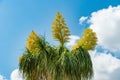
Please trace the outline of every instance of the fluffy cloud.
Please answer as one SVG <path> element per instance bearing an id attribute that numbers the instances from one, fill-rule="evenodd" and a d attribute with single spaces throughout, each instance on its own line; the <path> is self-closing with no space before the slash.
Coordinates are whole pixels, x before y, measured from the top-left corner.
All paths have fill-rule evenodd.
<path id="1" fill-rule="evenodd" d="M 66 43 L 66 46 L 70 47 L 74 45 L 80 38 L 80 37 L 75 35 L 71 35 L 70 37 L 69 35 L 69 41 L 70 42 Z"/>
<path id="2" fill-rule="evenodd" d="M 120 31 L 120 6 L 115 7 L 109 6 L 108 8 L 99 10 L 95 12 L 92 13 L 90 18 L 89 21 L 91 23 L 90 26 L 96 33 L 98 37 L 98 44 L 104 47 L 105 48 L 110 50 L 114 52 L 119 52 L 120 50 L 120 39 L 119 35 Z"/>
<path id="3" fill-rule="evenodd" d="M 110 54 L 103 53 L 99 53 L 94 51 L 90 51 L 91 56 L 93 64 L 94 72 L 94 80 L 119 80 L 120 78 L 119 73 L 120 75 L 120 59 L 118 59 L 114 57 Z"/>
<path id="4" fill-rule="evenodd" d="M 79 20 L 80 24 L 84 24 L 82 23 L 88 19 L 88 17 L 82 16 Z"/>
<path id="5" fill-rule="evenodd" d="M 0 80 L 7 80 L 4 76 L 0 75 Z"/>
<path id="6" fill-rule="evenodd" d="M 18 69 L 15 69 L 11 74 L 10 78 L 11 76 L 11 80 L 26 80 L 22 78 L 22 74 L 20 74 Z"/>

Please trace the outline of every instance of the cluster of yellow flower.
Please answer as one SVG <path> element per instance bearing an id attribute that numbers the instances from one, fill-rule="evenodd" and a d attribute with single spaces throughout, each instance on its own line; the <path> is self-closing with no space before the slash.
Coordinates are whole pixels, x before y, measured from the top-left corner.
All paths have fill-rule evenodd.
<path id="1" fill-rule="evenodd" d="M 70 34 L 69 30 L 66 24 L 64 19 L 60 13 L 58 12 L 56 15 L 55 20 L 54 18 L 52 29 L 53 27 L 52 33 L 53 31 L 53 38 L 61 43 L 61 45 L 65 45 L 63 44 L 68 41 L 69 38 L 68 37 Z"/>
<path id="2" fill-rule="evenodd" d="M 72 48 L 72 50 L 76 50 L 75 49 L 80 47 L 80 46 L 85 49 L 88 50 L 93 50 L 95 47 L 97 43 L 97 39 L 95 31 L 94 33 L 93 30 L 90 28 L 86 28 L 88 29 L 84 29 L 86 30 L 84 31 L 82 39 L 79 40 Z"/>
<path id="3" fill-rule="evenodd" d="M 39 53 L 40 49 L 40 44 L 39 43 L 40 39 L 38 35 L 37 35 L 33 30 L 27 40 L 26 48 L 30 51 L 30 53 L 34 54 Z"/>

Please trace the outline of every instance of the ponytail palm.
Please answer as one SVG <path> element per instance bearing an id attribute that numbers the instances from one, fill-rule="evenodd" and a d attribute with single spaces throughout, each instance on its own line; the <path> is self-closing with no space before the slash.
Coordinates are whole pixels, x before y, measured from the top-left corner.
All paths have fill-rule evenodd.
<path id="1" fill-rule="evenodd" d="M 95 47 L 96 43 L 91 41 L 97 41 L 96 35 L 95 34 L 93 38 L 92 35 L 95 32 L 92 32 L 86 31 L 84 37 L 85 35 L 85 40 L 84 38 L 81 39 L 85 41 L 79 43 L 79 42 L 76 43 L 71 50 L 67 49 L 64 44 L 68 41 L 70 33 L 64 19 L 60 13 L 58 12 L 53 22 L 52 30 L 54 39 L 60 42 L 60 45 L 58 46 L 52 46 L 47 42 L 46 42 L 44 38 L 40 36 L 40 38 L 33 30 L 27 40 L 26 50 L 25 51 L 23 55 L 19 57 L 19 69 L 22 74 L 23 72 L 23 77 L 27 78 L 25 79 L 28 80 L 88 80 L 92 78 L 93 76 L 93 69 L 91 60 L 88 50 L 92 50 Z M 86 49 L 87 45 L 83 43 L 86 43 L 84 42 L 91 43 L 91 44 L 89 45 L 93 47 L 87 48 Z M 91 35 L 89 36 L 86 37 L 86 35 Z M 89 38 L 90 40 L 89 42 Z M 93 39 L 94 38 L 96 39 Z"/>

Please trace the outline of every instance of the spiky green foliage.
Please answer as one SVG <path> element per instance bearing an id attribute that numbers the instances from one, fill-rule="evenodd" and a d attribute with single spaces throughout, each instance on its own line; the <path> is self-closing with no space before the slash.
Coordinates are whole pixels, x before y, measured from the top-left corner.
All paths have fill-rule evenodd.
<path id="1" fill-rule="evenodd" d="M 53 38 L 58 41 L 63 45 L 64 45 L 64 43 L 68 41 L 68 37 L 70 34 L 68 28 L 62 15 L 58 12 L 56 15 L 55 19 L 54 19 L 52 28 L 53 30 L 52 29 L 53 34 Z"/>
<path id="2" fill-rule="evenodd" d="M 75 50 L 71 52 L 74 54 L 74 55 L 76 59 L 77 64 L 79 68 L 77 70 L 76 74 L 80 75 L 78 74 L 80 74 L 81 80 L 84 80 L 91 79 L 92 75 L 93 77 L 93 73 L 92 62 L 90 56 L 87 50 L 81 47 L 80 47 Z"/>
<path id="3" fill-rule="evenodd" d="M 97 44 L 97 39 L 95 31 L 94 33 L 93 30 L 91 28 L 87 28 L 87 30 L 86 28 L 83 34 L 82 39 L 81 39 L 72 47 L 72 51 L 73 50 L 81 46 L 82 47 L 87 50 L 93 50 Z"/>
<path id="4" fill-rule="evenodd" d="M 56 62 L 51 72 L 52 76 L 52 79 L 49 80 L 86 80 L 91 79 L 93 75 L 93 71 L 91 59 L 89 54 L 87 50 L 86 50 L 81 47 L 77 48 L 75 51 L 71 51 L 71 53 L 68 49 L 67 51 L 65 47 L 64 50 L 59 58 Z"/>
<path id="5" fill-rule="evenodd" d="M 47 50 L 50 52 L 49 47 L 47 42 L 45 42 L 44 38 L 41 38 L 39 41 L 40 49 L 39 54 L 37 51 L 37 54 L 30 54 L 32 53 L 28 50 L 30 49 L 26 49 L 25 53 L 21 56 L 23 57 L 20 57 L 19 64 L 19 69 L 23 74 L 23 78 L 25 75 L 26 79 L 27 80 L 40 80 L 40 78 L 46 78 L 47 74 L 47 61 L 48 55 L 50 57 L 52 53 L 48 53 Z"/>
<path id="6" fill-rule="evenodd" d="M 86 50 L 81 47 L 80 47 L 73 51 L 69 51 L 66 47 L 60 47 L 62 46 L 56 47 L 52 47 L 46 42 L 41 38 L 42 40 L 40 41 L 42 46 L 41 46 L 42 48 L 38 54 L 34 55 L 29 52 L 29 50 L 26 50 L 24 54 L 22 55 L 22 59 L 20 56 L 19 68 L 20 70 L 27 79 L 25 80 L 42 80 L 40 79 L 46 80 L 44 79 L 51 80 L 84 80 L 91 79 L 92 75 L 93 77 L 92 63 L 89 54 Z M 45 47 L 42 47 L 43 46 Z"/>
<path id="7" fill-rule="evenodd" d="M 71 51 L 64 46 L 64 44 L 68 39 L 68 35 L 64 36 L 63 37 L 63 33 L 61 37 L 62 38 L 60 38 L 56 36 L 56 39 L 60 41 L 61 45 L 57 46 L 53 46 L 49 45 L 49 43 L 45 41 L 45 38 L 37 36 L 37 34 L 36 33 L 32 31 L 32 32 L 28 38 L 27 42 L 27 46 L 25 51 L 23 55 L 19 57 L 19 69 L 22 74 L 23 72 L 23 77 L 27 79 L 25 80 L 90 80 L 93 76 L 93 71 L 91 59 L 89 54 L 86 48 L 82 46 L 77 46 L 77 48 Z M 61 35 L 61 31 L 56 29 L 62 29 L 61 27 L 59 28 L 54 28 L 55 31 L 53 31 L 54 34 L 58 34 Z M 88 31 L 87 33 L 86 31 L 84 36 L 86 36 L 90 32 Z M 60 13 L 57 13 L 57 16 L 61 19 L 60 17 Z M 63 32 L 64 34 L 64 30 L 62 30 Z M 89 39 L 93 41 L 95 40 Z M 87 36 L 86 38 L 88 38 Z"/>
<path id="8" fill-rule="evenodd" d="M 35 80 L 35 79 L 38 79 L 38 77 L 37 74 L 39 74 L 39 70 L 37 70 L 37 64 L 39 63 L 37 62 L 36 56 L 32 55 L 28 50 L 27 51 L 25 51 L 25 53 L 23 54 L 22 59 L 20 62 L 19 65 L 20 66 L 19 69 L 20 69 L 20 71 L 23 73 L 23 76 L 27 77 L 27 80 L 31 79 L 30 80 Z M 28 79 L 28 78 L 30 78 Z"/>

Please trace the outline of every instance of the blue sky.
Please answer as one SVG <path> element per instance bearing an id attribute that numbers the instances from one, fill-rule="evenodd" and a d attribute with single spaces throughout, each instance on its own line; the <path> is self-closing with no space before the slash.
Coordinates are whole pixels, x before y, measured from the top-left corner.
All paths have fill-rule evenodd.
<path id="1" fill-rule="evenodd" d="M 9 80 L 11 72 L 15 69 L 18 68 L 18 56 L 20 56 L 24 51 L 26 40 L 32 30 L 35 30 L 38 34 L 42 35 L 46 34 L 47 41 L 51 42 L 51 44 L 55 43 L 51 37 L 51 28 L 52 22 L 55 16 L 56 12 L 61 12 L 65 18 L 67 24 L 70 30 L 72 35 L 76 35 L 80 36 L 85 27 L 90 26 L 86 24 L 85 25 L 85 26 L 79 24 L 79 19 L 83 16 L 91 16 L 91 13 L 99 10 L 104 8 L 108 8 L 111 4 L 111 6 L 115 6 L 120 5 L 120 0 L 78 0 L 0 0 L 0 74 L 4 76 Z"/>

